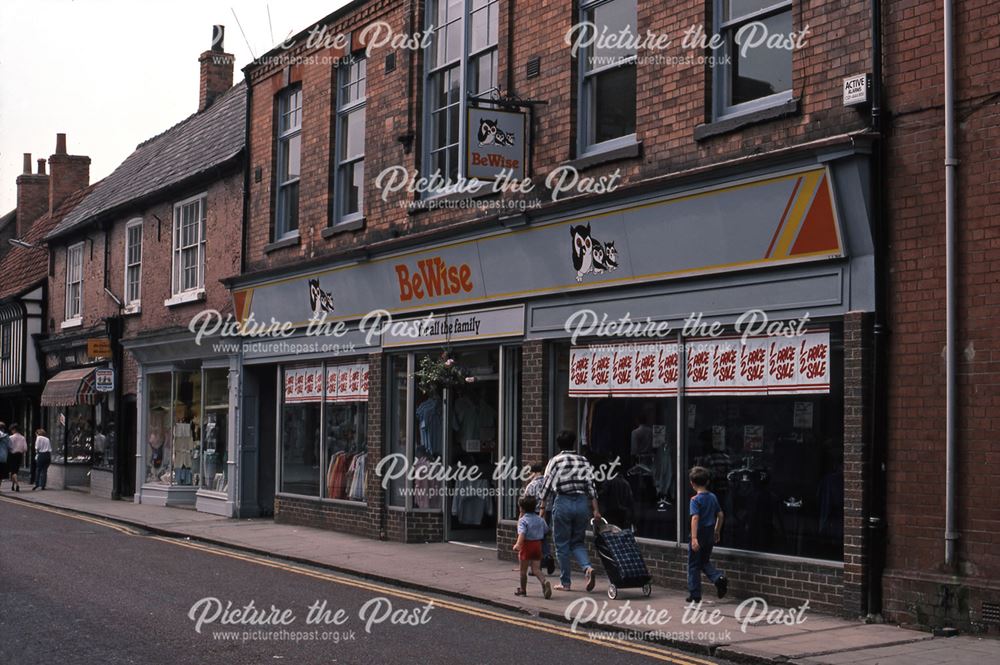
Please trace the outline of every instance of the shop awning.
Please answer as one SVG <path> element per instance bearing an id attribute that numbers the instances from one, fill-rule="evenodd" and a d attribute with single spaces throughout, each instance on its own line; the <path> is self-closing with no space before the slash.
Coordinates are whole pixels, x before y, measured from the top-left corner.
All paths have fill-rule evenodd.
<path id="1" fill-rule="evenodd" d="M 95 400 L 94 379 L 94 367 L 77 369 L 65 370 L 57 374 L 46 383 L 41 398 L 41 406 L 70 406 L 80 404 L 94 404 Z"/>

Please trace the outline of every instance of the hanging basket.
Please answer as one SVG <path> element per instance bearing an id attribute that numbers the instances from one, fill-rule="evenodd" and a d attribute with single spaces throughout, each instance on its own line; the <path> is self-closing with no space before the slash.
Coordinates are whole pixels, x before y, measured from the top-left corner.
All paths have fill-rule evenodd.
<path id="1" fill-rule="evenodd" d="M 438 358 L 426 356 L 420 360 L 419 366 L 414 375 L 419 389 L 426 394 L 441 394 L 444 389 L 450 389 L 475 382 L 475 378 L 463 367 L 456 363 L 447 351 L 443 351 Z"/>

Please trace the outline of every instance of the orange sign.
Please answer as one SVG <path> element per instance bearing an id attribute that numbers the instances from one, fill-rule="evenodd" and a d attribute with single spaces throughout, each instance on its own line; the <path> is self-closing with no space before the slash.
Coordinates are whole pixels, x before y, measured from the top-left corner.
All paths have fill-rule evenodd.
<path id="1" fill-rule="evenodd" d="M 408 302 L 415 299 L 419 301 L 429 298 L 458 295 L 464 292 L 471 292 L 473 288 L 471 267 L 465 263 L 458 265 L 449 265 L 438 256 L 418 261 L 413 272 L 405 263 L 396 265 L 395 270 L 399 286 L 399 298 L 401 302 Z"/>
<path id="2" fill-rule="evenodd" d="M 111 349 L 110 340 L 106 338 L 91 338 L 87 340 L 87 354 L 92 358 L 110 357 L 111 353 Z"/>

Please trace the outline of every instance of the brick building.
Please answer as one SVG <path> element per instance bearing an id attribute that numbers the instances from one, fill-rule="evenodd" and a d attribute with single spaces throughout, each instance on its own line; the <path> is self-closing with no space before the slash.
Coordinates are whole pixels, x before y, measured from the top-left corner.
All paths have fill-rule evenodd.
<path id="1" fill-rule="evenodd" d="M 997 288 L 1000 232 L 995 213 L 998 197 L 996 169 L 1000 122 L 997 100 L 1000 21 L 994 3 L 975 1 L 954 3 L 955 154 L 957 161 L 955 260 L 955 359 L 956 391 L 955 472 L 956 522 L 947 525 L 946 344 L 945 104 L 944 17 L 940 3 L 887 2 L 885 6 L 886 190 L 885 210 L 889 260 L 887 326 L 889 376 L 885 417 L 887 421 L 887 518 L 883 608 L 887 617 L 909 624 L 996 633 L 1000 620 L 1000 557 L 996 548 L 1000 522 L 996 407 L 1000 404 L 996 373 L 1000 334 L 996 325 L 1000 293 Z M 954 553 L 947 556 L 946 535 L 952 531 Z"/>
<path id="2" fill-rule="evenodd" d="M 92 493 L 107 496 L 134 496 L 135 502 L 188 506 L 225 515 L 234 513 L 230 479 L 236 460 L 230 402 L 237 386 L 235 355 L 203 341 L 199 346 L 187 333 L 189 322 L 201 310 L 231 311 L 230 296 L 219 280 L 240 271 L 246 88 L 232 85 L 233 56 L 223 52 L 221 36 L 201 57 L 198 111 L 164 132 L 141 143 L 110 175 L 95 185 L 46 236 L 50 250 L 48 318 L 49 336 L 42 344 L 49 380 L 43 396 L 59 482 L 68 485 L 88 485 Z M 113 370 L 113 386 L 109 392 L 99 392 L 101 370 Z"/>
<path id="3" fill-rule="evenodd" d="M 736 593 L 856 615 L 869 611 L 868 493 L 876 271 L 871 155 L 878 144 L 868 109 L 844 106 L 841 79 L 874 68 L 869 3 L 748 3 L 716 12 L 711 3 L 689 2 L 662 7 L 625 0 L 566 3 L 469 0 L 465 3 L 357 1 L 331 14 L 245 69 L 249 108 L 244 274 L 229 281 L 239 322 L 290 322 L 297 334 L 279 341 L 254 340 L 243 352 L 241 515 L 275 514 L 276 519 L 408 542 L 446 539 L 485 542 L 507 557 L 515 531 L 517 479 L 490 475 L 500 463 L 537 464 L 554 454 L 554 434 L 565 427 L 579 433 L 581 449 L 599 463 L 618 459 L 635 499 L 625 508 L 658 583 L 677 585 L 684 577 L 688 466 L 710 464 L 730 518 L 718 555 Z M 461 464 L 485 471 L 486 480 L 439 484 L 402 476 L 383 487 L 375 471 L 381 460 L 403 460 L 414 468 Z M 735 49 L 735 33 L 755 22 L 790 37 L 785 48 Z M 468 178 L 503 178 L 503 167 L 535 184 L 531 191 L 475 191 Z M 767 336 L 759 329 L 741 344 L 749 309 L 796 328 L 794 337 Z M 713 69 L 703 45 L 683 46 L 685 32 L 699 29 L 726 35 Z M 644 38 L 609 44 L 572 30 L 584 23 Z M 308 335 L 309 321 L 344 324 L 338 335 Z M 591 186 L 562 191 L 551 174 L 579 177 Z M 372 331 L 374 309 L 401 325 Z M 682 323 L 699 311 L 717 330 Z M 600 325 L 627 317 L 642 329 Z M 656 338 L 641 332 L 669 322 Z"/>

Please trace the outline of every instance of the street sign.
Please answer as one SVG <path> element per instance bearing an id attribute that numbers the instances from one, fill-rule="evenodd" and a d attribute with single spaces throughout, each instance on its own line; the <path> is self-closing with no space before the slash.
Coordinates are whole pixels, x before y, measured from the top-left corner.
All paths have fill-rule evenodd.
<path id="1" fill-rule="evenodd" d="M 111 349 L 110 340 L 107 338 L 89 338 L 87 341 L 87 353 L 91 358 L 110 357 L 111 355 Z"/>
<path id="2" fill-rule="evenodd" d="M 114 370 L 109 368 L 102 368 L 95 370 L 94 389 L 98 392 L 112 392 L 114 389 Z"/>

